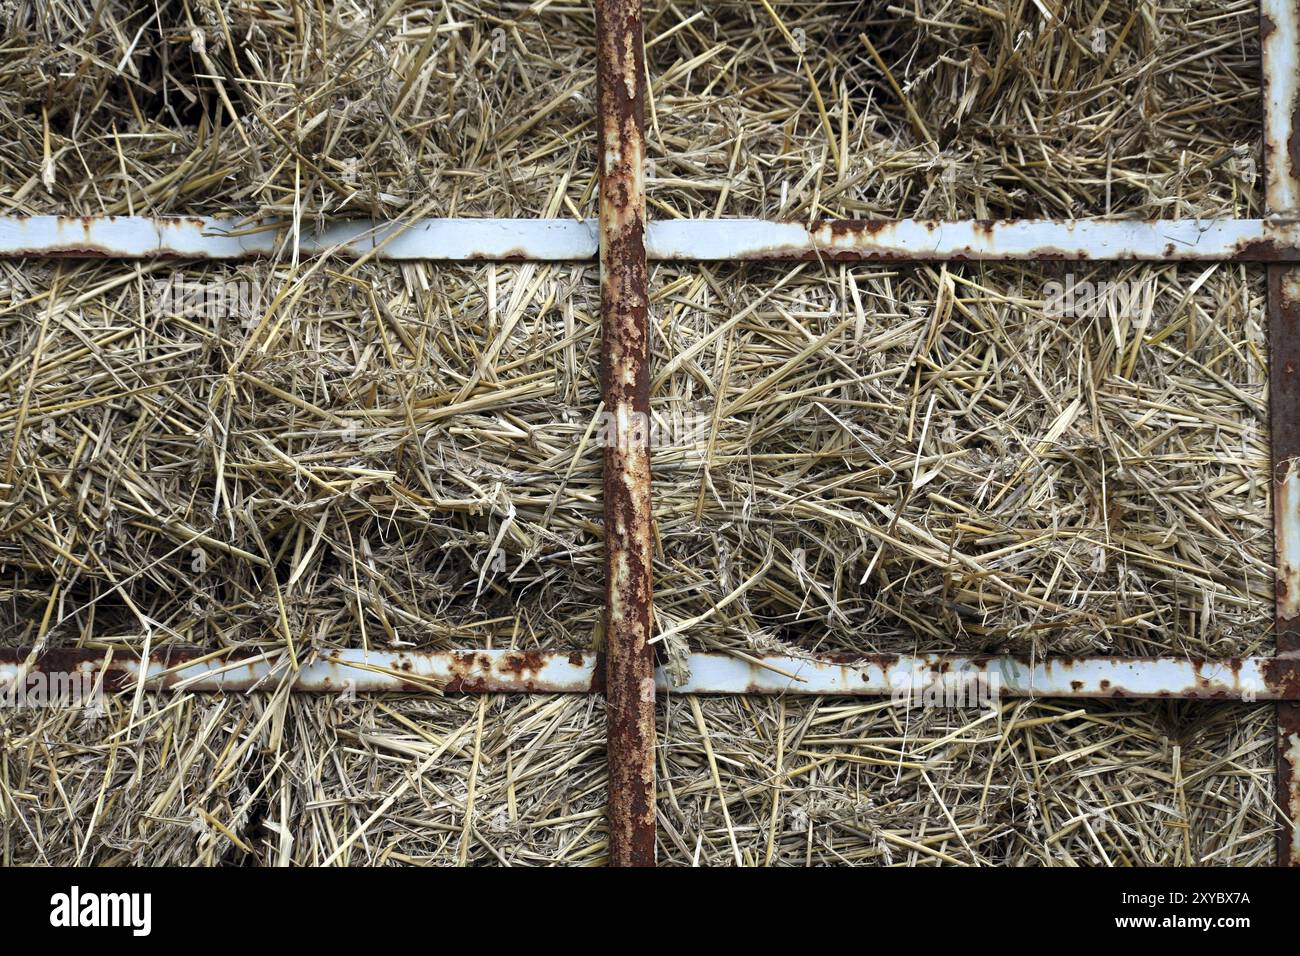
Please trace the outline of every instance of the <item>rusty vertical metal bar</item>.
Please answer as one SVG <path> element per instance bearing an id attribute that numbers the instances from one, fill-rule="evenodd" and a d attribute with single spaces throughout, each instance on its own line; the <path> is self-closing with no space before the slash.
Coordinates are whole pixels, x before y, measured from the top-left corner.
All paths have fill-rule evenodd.
<path id="1" fill-rule="evenodd" d="M 651 637 L 652 551 L 649 428 L 649 365 L 648 276 L 645 242 L 644 149 L 645 68 L 641 0 L 596 0 L 599 144 L 601 152 L 599 196 L 603 399 L 607 424 L 603 479 L 607 584 L 606 671 L 608 758 L 609 863 L 614 866 L 653 866 L 655 861 L 655 684 Z"/>
<path id="2" fill-rule="evenodd" d="M 1276 565 L 1275 610 L 1276 656 L 1286 660 L 1300 659 L 1300 411 L 1300 267 L 1273 264 L 1268 267 L 1270 418 Z M 1300 100 L 1297 96 L 1300 85 L 1300 0 L 1261 0 L 1261 42 L 1263 69 L 1264 159 L 1267 217 L 1276 222 L 1294 222 L 1300 214 Z M 1281 821 L 1277 861 L 1284 866 L 1300 866 L 1300 712 L 1300 703 L 1277 703 L 1277 782 Z"/>
<path id="3" fill-rule="evenodd" d="M 1282 660 L 1300 659 L 1300 443 L 1300 268 L 1271 265 L 1268 270 L 1270 405 L 1276 569 L 1276 607 L 1275 618 L 1276 656 Z M 1300 831 L 1295 824 L 1300 818 L 1300 704 L 1280 701 L 1276 706 L 1278 733 L 1277 750 L 1278 799 L 1281 810 L 1278 863 L 1289 866 L 1300 865 Z"/>

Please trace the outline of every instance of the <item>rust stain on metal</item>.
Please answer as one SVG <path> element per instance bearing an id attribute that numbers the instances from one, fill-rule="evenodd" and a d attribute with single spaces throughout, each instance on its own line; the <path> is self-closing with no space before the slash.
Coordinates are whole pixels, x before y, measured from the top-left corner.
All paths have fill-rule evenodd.
<path id="1" fill-rule="evenodd" d="M 1234 261 L 1276 263 L 1297 261 L 1297 253 L 1295 249 L 1271 239 L 1258 239 L 1237 243 L 1234 247 L 1230 258 Z M 1171 258 L 1174 254 L 1174 249 L 1167 252 Z"/>
<path id="2" fill-rule="evenodd" d="M 1279 672 L 1300 662 L 1300 404 L 1300 267 L 1270 265 L 1268 271 L 1270 418 L 1275 544 L 1275 630 L 1277 659 L 1267 674 L 1269 681 L 1283 680 Z M 1263 94 L 1264 166 L 1266 213 L 1273 221 L 1294 220 L 1300 213 L 1300 6 L 1297 0 L 1262 0 L 1260 30 L 1264 80 Z M 1277 787 L 1279 808 L 1278 864 L 1284 866 L 1300 866 L 1300 704 L 1288 701 L 1277 703 Z M 1289 690 L 1295 690 L 1293 669 L 1287 681 Z"/>
<path id="3" fill-rule="evenodd" d="M 590 693 L 603 689 L 603 676 L 598 659 L 593 673 L 586 675 L 586 656 L 579 652 L 509 651 L 499 656 L 475 650 L 400 654 L 385 668 L 336 658 L 327 652 L 298 675 L 292 690 L 305 693 L 336 693 L 346 689 L 398 693 Z M 221 652 L 189 646 L 170 646 L 151 655 L 147 687 L 152 690 L 165 690 L 183 686 L 196 692 L 242 693 L 277 687 L 285 672 L 270 673 L 277 659 L 254 651 Z M 85 648 L 44 649 L 24 671 L 28 674 L 74 675 L 92 682 L 102 676 L 102 687 L 107 694 L 136 688 L 142 663 L 137 655 L 120 649 L 110 659 L 104 651 Z M 31 648 L 0 648 L 0 668 L 25 665 Z M 573 668 L 569 674 L 545 669 L 559 660 Z M 445 660 L 445 672 L 438 667 Z"/>
<path id="4" fill-rule="evenodd" d="M 1300 658 L 1269 658 L 1253 673 L 1260 659 L 1226 658 L 1191 660 L 1145 656 L 1118 657 L 1055 655 L 1044 658 L 1025 655 L 962 655 L 947 660 L 939 655 L 910 656 L 878 653 L 828 652 L 810 658 L 819 664 L 841 668 L 837 687 L 850 688 L 855 681 L 871 681 L 874 672 L 890 675 L 919 661 L 924 664 L 915 674 L 918 692 L 946 681 L 998 676 L 1002 695 L 1027 696 L 1033 689 L 1024 679 L 1014 680 L 1014 674 L 1042 673 L 1049 689 L 1039 689 L 1035 696 L 1081 698 L 1132 697 L 1213 700 L 1257 700 L 1300 701 Z M 1133 675 L 1127 686 L 1115 686 L 1109 678 L 1099 678 L 1095 666 L 1100 664 L 1119 666 Z M 745 693 L 757 695 L 798 692 L 794 685 L 752 681 Z M 762 666 L 753 665 L 754 675 L 766 674 Z M 1251 677 L 1245 674 L 1249 662 L 1252 666 Z M 1171 673 L 1182 675 L 1182 680 L 1173 680 Z"/>
<path id="5" fill-rule="evenodd" d="M 1276 568 L 1277 654 L 1300 653 L 1300 529 L 1300 269 L 1276 265 L 1268 270 L 1269 335 L 1270 341 L 1270 409 L 1274 482 L 1274 517 Z"/>
<path id="6" fill-rule="evenodd" d="M 1276 705 L 1278 729 L 1277 746 L 1277 769 L 1279 784 L 1279 796 L 1284 815 L 1283 827 L 1279 835 L 1278 862 L 1284 866 L 1300 866 L 1300 827 L 1289 825 L 1289 821 L 1300 820 L 1300 703 L 1284 702 Z"/>
<path id="7" fill-rule="evenodd" d="M 806 657 L 777 656 L 745 661 L 723 654 L 699 654 L 688 657 L 689 679 L 675 685 L 661 669 L 654 676 L 659 689 L 701 695 L 823 695 L 890 696 L 906 686 L 918 694 L 981 681 L 995 682 L 999 696 L 1083 698 L 1110 697 L 1300 701 L 1300 657 L 1262 657 L 1194 660 L 1158 657 L 980 655 L 831 653 Z M 290 688 L 298 693 L 376 692 L 605 694 L 605 655 L 573 650 L 478 650 L 373 652 L 355 650 L 326 651 L 303 662 Z M 218 650 L 172 645 L 151 654 L 146 685 L 153 690 L 183 689 L 195 693 L 236 693 L 275 689 L 288 676 L 282 652 L 261 653 L 251 650 Z M 131 651 L 119 649 L 110 659 L 104 650 L 88 648 L 47 648 L 33 658 L 31 647 L 0 649 L 0 693 L 18 677 L 41 673 L 101 680 L 109 692 L 135 689 L 143 661 Z"/>
<path id="8" fill-rule="evenodd" d="M 1293 458 L 1281 464 L 1282 473 L 1276 480 L 1274 503 L 1275 546 L 1276 554 L 1276 611 L 1279 621 L 1291 622 L 1300 614 L 1300 473 L 1297 460 Z M 1275 369 L 1275 374 L 1286 374 L 1281 370 Z"/>
<path id="9" fill-rule="evenodd" d="M 1295 668 L 1300 662 L 1300 269 L 1273 265 L 1268 270 L 1270 370 L 1270 410 L 1274 477 L 1275 577 L 1275 628 L 1277 657 L 1271 670 L 1271 680 L 1286 680 L 1292 697 L 1296 687 Z M 1281 814 L 1277 861 L 1284 866 L 1300 866 L 1300 775 L 1300 704 L 1282 701 L 1276 705 L 1278 798 Z"/>
<path id="10" fill-rule="evenodd" d="M 1260 24 L 1261 48 L 1264 66 L 1264 152 L 1267 210 L 1271 216 L 1294 216 L 1300 213 L 1300 120 L 1300 85 L 1296 77 L 1300 48 L 1300 4 L 1293 0 L 1263 0 Z"/>
<path id="11" fill-rule="evenodd" d="M 1300 552 L 1300 477 L 1297 458 L 1300 454 L 1300 381 L 1296 380 L 1300 366 L 1300 270 L 1283 267 L 1269 268 L 1271 421 L 1272 447 L 1275 476 L 1274 507 L 1276 565 L 1276 669 L 1295 664 L 1300 656 Z M 1279 803 L 1282 813 L 1278 847 L 1278 864 L 1286 866 L 1300 865 L 1300 773 L 1300 704 L 1286 702 L 1277 704 L 1277 774 Z"/>
<path id="12" fill-rule="evenodd" d="M 760 224 L 777 228 L 795 227 L 799 234 L 776 232 L 772 242 L 764 243 L 757 237 L 742 246 L 735 258 L 746 260 L 817 260 L 833 262 L 910 262 L 929 261 L 972 262 L 996 260 L 1043 261 L 1157 261 L 1186 258 L 1213 261 L 1300 262 L 1300 253 L 1287 223 L 1267 224 L 1258 231 L 1247 227 L 1248 221 L 1223 221 L 1209 225 L 1242 226 L 1236 238 L 1205 232 L 1198 223 L 1189 235 L 1187 221 L 1148 219 L 1101 224 L 1086 220 L 1068 221 L 981 219 L 956 221 L 895 219 L 847 220 L 825 219 L 807 223 L 780 221 Z M 1106 243 L 1105 233 L 1089 232 L 1091 226 L 1120 227 Z M 711 258 L 704 243 L 688 248 L 706 258 Z M 1179 240 L 1160 241 L 1166 230 L 1173 230 Z M 691 259 L 692 255 L 674 255 L 670 258 Z"/>
<path id="13" fill-rule="evenodd" d="M 606 415 L 611 416 L 613 440 L 606 445 L 603 472 L 607 600 L 605 691 L 607 695 L 609 788 L 609 863 L 615 866 L 652 866 L 655 854 L 655 689 L 651 634 L 652 551 L 648 433 L 649 385 L 648 275 L 645 246 L 644 147 L 645 72 L 641 0 L 596 0 L 598 114 L 601 161 L 599 197 L 602 306 L 602 384 Z"/>
<path id="14" fill-rule="evenodd" d="M 105 693 L 116 693 L 126 689 L 126 673 L 118 668 L 103 668 L 107 655 L 101 651 L 89 652 L 79 649 L 45 649 L 32 664 L 28 673 L 74 675 L 92 682 L 103 672 L 101 685 Z M 4 649 L 0 654 L 0 663 L 23 664 L 29 656 L 27 649 L 17 650 Z"/>

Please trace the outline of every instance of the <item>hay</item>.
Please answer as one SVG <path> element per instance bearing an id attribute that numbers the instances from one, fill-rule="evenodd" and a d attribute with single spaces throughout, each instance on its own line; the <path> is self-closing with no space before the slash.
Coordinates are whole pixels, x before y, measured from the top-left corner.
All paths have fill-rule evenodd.
<path id="1" fill-rule="evenodd" d="M 449 648 L 497 643 L 588 645 L 597 626 L 602 591 L 598 451 L 587 432 L 599 394 L 592 357 L 599 341 L 594 267 L 577 265 L 473 268 L 366 267 L 349 275 L 343 264 L 313 264 L 298 272 L 258 265 L 185 270 L 182 282 L 244 282 L 297 300 L 257 312 L 186 316 L 164 311 L 156 282 L 175 282 L 169 266 L 132 269 L 96 263 L 47 270 L 50 293 L 11 308 L 2 332 L 13 404 L 4 419 L 15 450 L 6 479 L 11 497 L 0 556 L 19 579 L 8 598 L 19 612 L 0 632 L 10 643 L 137 642 L 147 633 L 155 649 L 171 644 L 289 647 L 299 656 L 323 647 L 406 646 Z M 41 288 L 40 268 L 7 264 L 14 281 Z"/>
<path id="2" fill-rule="evenodd" d="M 1170 9 L 1142 3 L 945 2 L 920 6 L 879 2 L 720 2 L 704 8 L 660 0 L 647 4 L 647 53 L 652 80 L 648 135 L 650 212 L 658 216 L 801 218 L 817 216 L 1233 216 L 1258 208 L 1259 70 L 1257 3 L 1194 1 Z M 594 25 L 589 3 L 378 3 L 313 9 L 176 0 L 149 6 L 69 0 L 53 4 L 7 0 L 7 29 L 0 43 L 0 173 L 9 188 L 6 205 L 23 212 L 293 215 L 569 215 L 594 216 Z M 559 207 L 553 205 L 556 177 L 568 177 Z"/>
<path id="3" fill-rule="evenodd" d="M 1271 571 L 1262 283 L 1247 267 L 849 266 L 665 266 L 654 270 L 656 613 L 664 651 L 965 650 L 1218 655 L 1269 651 Z M 233 265 L 0 262 L 0 645 L 284 649 L 300 660 L 334 647 L 601 646 L 598 289 L 594 265 L 404 266 L 287 260 Z M 884 3 L 650 4 L 652 215 L 1241 216 L 1258 214 L 1256 6 L 999 2 L 926 7 Z M 11 212 L 228 213 L 254 216 L 593 215 L 592 21 L 587 3 L 297 8 L 175 1 L 154 6 L 10 3 L 0 54 L 0 190 Z M 4 863 L 602 863 L 605 720 L 599 698 L 309 700 L 274 692 L 245 698 L 119 696 L 100 717 L 61 711 L 0 714 L 0 813 Z M 1270 708 L 1004 701 L 999 713 L 895 711 L 879 702 L 669 698 L 661 707 L 661 856 L 671 863 L 1264 864 L 1272 854 Z M 159 308 L 156 281 L 174 277 L 257 287 L 257 308 L 178 315 Z M 1146 305 L 1081 318 L 1049 315 L 1047 281 L 1132 282 Z"/>
<path id="4" fill-rule="evenodd" d="M 383 3 L 313 7 L 175 0 L 146 5 L 80 0 L 51 4 L 9 1 L 8 28 L 0 43 L 0 143 L 0 175 L 14 189 L 7 204 L 20 212 L 245 214 L 277 217 L 479 215 L 557 216 L 589 205 L 593 182 L 594 24 L 588 4 L 546 4 L 539 15 L 529 15 L 525 5 Z M 576 178 L 566 209 L 549 208 L 556 176 Z"/>
<path id="5" fill-rule="evenodd" d="M 1046 2 L 759 2 L 708 4 L 658 3 L 647 18 L 652 102 L 647 141 L 654 167 L 647 184 L 652 215 L 664 217 L 758 216 L 770 219 L 901 217 L 961 218 L 1127 216 L 1136 217 L 1243 216 L 1259 212 L 1260 72 L 1257 4 L 1249 0 L 1215 3 L 1196 0 L 1162 8 L 1150 3 Z"/>
<path id="6" fill-rule="evenodd" d="M 1238 705 L 1005 702 L 996 714 L 951 710 L 899 712 L 880 702 L 671 698 L 661 705 L 660 860 L 673 865 L 983 865 L 1269 865 L 1273 849 L 1271 709 Z M 128 722 L 129 699 L 96 723 L 71 712 L 28 713 L 4 724 L 0 803 L 5 809 L 0 863 L 175 865 L 600 864 L 604 855 L 604 713 L 598 697 L 322 700 L 280 695 L 249 699 L 146 696 L 136 721 Z"/>
<path id="7" fill-rule="evenodd" d="M 721 407 L 691 446 L 665 450 L 656 459 L 656 514 L 665 555 L 657 592 L 656 614 L 681 642 L 704 648 L 907 651 L 917 649 L 1223 656 L 1268 650 L 1272 595 L 1262 284 L 1247 268 L 1227 265 L 1200 268 L 836 267 L 793 266 L 660 269 L 658 407 Z M 1066 283 L 1119 281 L 1150 306 L 1129 310 L 1116 301 L 1094 318 L 1045 315 L 1046 282 Z"/>

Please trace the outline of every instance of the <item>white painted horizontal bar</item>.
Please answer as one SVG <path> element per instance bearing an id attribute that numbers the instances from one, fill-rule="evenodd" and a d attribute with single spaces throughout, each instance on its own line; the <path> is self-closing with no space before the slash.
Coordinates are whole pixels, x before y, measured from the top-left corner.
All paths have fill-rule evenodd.
<path id="1" fill-rule="evenodd" d="M 826 258 L 849 260 L 1022 260 L 1027 259 L 1193 261 L 1300 261 L 1300 224 L 1256 219 L 1229 220 L 925 221 L 831 221 L 810 225 L 729 218 L 725 220 L 665 220 L 648 224 L 647 253 L 650 259 L 691 261 Z M 197 217 L 128 217 L 0 216 L 0 257 L 87 256 L 131 259 L 164 257 L 225 260 L 290 253 L 295 240 L 286 226 Z M 595 259 L 598 246 L 596 222 L 553 219 L 422 219 L 410 224 L 355 221 L 331 223 L 318 233 L 305 228 L 296 241 L 300 255 L 334 254 L 351 258 L 371 253 L 388 260 L 498 261 L 503 260 L 570 261 Z"/>
<path id="2" fill-rule="evenodd" d="M 438 652 L 398 652 L 349 649 L 330 652 L 299 668 L 292 681 L 295 690 L 304 692 L 393 691 L 473 691 L 574 693 L 590 691 L 597 664 L 596 655 L 574 652 L 565 654 L 501 650 L 465 650 Z M 228 659 L 220 652 L 206 653 L 189 648 L 179 652 L 161 651 L 149 659 L 145 682 L 159 688 L 203 692 L 272 689 L 290 674 L 290 660 L 284 653 Z M 102 675 L 111 686 L 132 686 L 140 679 L 141 663 L 135 656 L 82 650 L 48 652 L 29 667 L 24 649 L 0 649 L 0 695 L 22 675 L 26 681 L 34 675 L 74 676 L 84 684 Z"/>
<path id="3" fill-rule="evenodd" d="M 1295 698 L 1300 687 L 1300 668 L 1280 667 L 1274 659 L 1257 657 L 1203 662 L 1164 658 L 1049 658 L 1033 662 L 1015 657 L 871 655 L 845 663 L 780 656 L 746 659 L 720 654 L 694 654 L 685 659 L 690 678 L 675 686 L 662 667 L 656 673 L 657 688 L 666 693 L 836 695 L 948 700 L 957 694 L 984 700 L 1002 697 L 1158 697 L 1263 700 Z M 467 650 L 436 652 L 385 652 L 356 649 L 335 652 L 300 669 L 291 684 L 302 692 L 401 691 L 584 693 L 600 691 L 602 674 L 593 653 L 492 650 Z M 146 680 L 157 687 L 201 692 L 270 689 L 288 677 L 289 661 L 282 655 L 225 661 L 191 650 L 150 660 Z M 23 676 L 72 674 L 87 683 L 103 672 L 110 686 L 134 686 L 141 669 L 137 659 L 118 653 L 106 667 L 103 653 L 85 650 L 52 652 Z M 26 659 L 20 651 L 0 651 L 0 692 L 15 682 Z"/>
<path id="4" fill-rule="evenodd" d="M 906 696 L 976 690 L 991 696 L 1090 697 L 1150 697 L 1272 699 L 1286 692 L 1270 674 L 1268 657 L 1199 662 L 1164 658 L 1048 658 L 1034 662 L 1012 656 L 976 657 L 931 654 L 914 656 L 874 655 L 846 665 L 787 657 L 764 657 L 753 662 L 724 655 L 692 655 L 689 660 L 691 676 L 684 684 L 664 689 L 681 693 L 740 693 L 875 696 Z"/>
<path id="5" fill-rule="evenodd" d="M 650 257 L 661 260 L 751 260 L 825 257 L 854 260 L 1026 260 L 1030 259 L 1171 261 L 1176 260 L 1295 260 L 1300 242 L 1300 230 L 1295 223 L 1251 219 L 1233 220 L 1071 220 L 934 221 L 909 219 L 894 221 L 828 221 L 809 225 L 751 220 L 676 220 L 650 223 L 647 245 Z"/>
<path id="6" fill-rule="evenodd" d="M 132 217 L 0 216 L 0 257 L 57 255 L 121 258 L 159 258 L 235 259 L 292 253 L 294 236 L 283 224 L 266 224 L 202 217 Z M 595 258 L 598 245 L 595 223 L 553 219 L 469 219 L 422 219 L 409 224 L 356 221 L 331 223 L 319 232 L 304 228 L 296 242 L 301 256 L 330 253 L 353 258 L 378 250 L 377 257 L 392 260 L 582 260 Z"/>

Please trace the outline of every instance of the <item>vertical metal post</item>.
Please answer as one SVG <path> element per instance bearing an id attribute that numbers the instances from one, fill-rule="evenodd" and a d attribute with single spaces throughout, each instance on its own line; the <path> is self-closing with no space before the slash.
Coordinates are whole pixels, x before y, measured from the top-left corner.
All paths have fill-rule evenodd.
<path id="1" fill-rule="evenodd" d="M 1271 432 L 1276 568 L 1276 608 L 1275 619 L 1276 653 L 1279 658 L 1300 658 L 1300 464 L 1300 268 L 1269 265 L 1268 276 Z M 1300 818 L 1300 703 L 1279 701 L 1276 705 L 1278 733 L 1277 752 L 1278 799 L 1281 810 L 1278 859 L 1280 865 L 1300 866 L 1300 833 L 1295 824 Z"/>
<path id="2" fill-rule="evenodd" d="M 1300 659 L 1300 266 L 1269 265 L 1267 275 L 1269 337 L 1270 419 L 1276 566 L 1275 609 L 1276 655 L 1280 658 Z M 1267 216 L 1275 220 L 1295 220 L 1300 213 L 1300 122 L 1297 118 L 1300 57 L 1300 0 L 1262 0 L 1261 31 L 1264 84 L 1264 162 Z M 1278 734 L 1277 768 L 1278 800 L 1281 810 L 1278 865 L 1300 866 L 1300 704 L 1280 701 L 1276 706 Z"/>
<path id="3" fill-rule="evenodd" d="M 654 866 L 655 857 L 655 690 L 651 635 L 652 554 L 650 477 L 648 275 L 645 245 L 644 150 L 645 70 L 641 0 L 596 0 L 599 144 L 601 149 L 599 194 L 602 345 L 602 383 L 606 421 L 603 483 L 607 585 L 606 670 L 608 761 L 609 863 L 614 866 Z"/>

